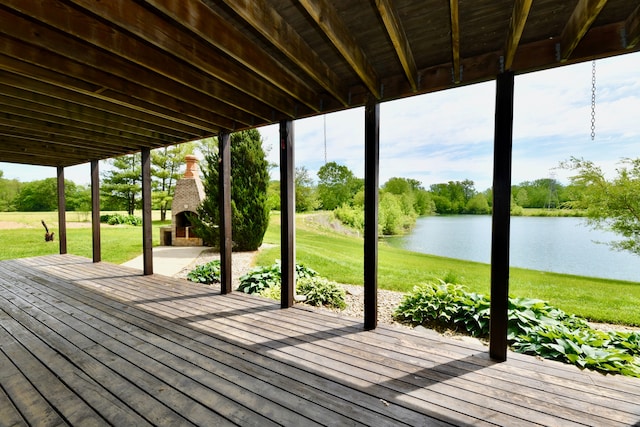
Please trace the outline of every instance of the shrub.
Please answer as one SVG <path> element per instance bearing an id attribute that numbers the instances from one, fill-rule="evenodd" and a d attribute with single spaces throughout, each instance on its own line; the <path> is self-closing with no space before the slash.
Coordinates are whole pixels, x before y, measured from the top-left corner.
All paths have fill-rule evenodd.
<path id="1" fill-rule="evenodd" d="M 279 301 L 281 298 L 281 284 L 278 284 L 271 287 L 262 289 L 259 293 L 260 296 L 274 300 Z"/>
<path id="2" fill-rule="evenodd" d="M 117 213 L 115 214 L 105 214 L 100 216 L 100 223 L 106 223 L 110 225 L 116 225 L 125 224 L 129 225 L 138 226 L 142 225 L 142 218 L 132 215 L 125 215 Z"/>
<path id="3" fill-rule="evenodd" d="M 456 330 L 462 329 L 473 336 L 486 336 L 489 331 L 489 312 L 490 304 L 489 299 L 479 294 L 465 292 L 463 286 L 445 282 L 440 280 L 439 283 L 431 283 L 415 286 L 412 292 L 407 294 L 395 312 L 395 317 L 401 321 L 408 321 L 414 324 L 421 324 L 441 328 L 448 328 Z"/>
<path id="4" fill-rule="evenodd" d="M 220 260 L 214 260 L 205 264 L 199 265 L 194 269 L 189 272 L 187 276 L 188 280 L 193 282 L 209 284 L 220 283 L 221 279 L 221 264 Z"/>
<path id="5" fill-rule="evenodd" d="M 295 268 L 297 280 L 297 293 L 306 297 L 305 303 L 316 306 L 328 306 L 342 309 L 346 307 L 344 290 L 335 283 L 325 278 L 319 276 L 317 272 L 301 264 L 296 264 Z M 272 265 L 265 267 L 257 267 L 245 275 L 240 278 L 240 285 L 237 289 L 246 293 L 253 294 L 258 294 L 264 297 L 276 300 L 280 300 L 281 286 L 281 265 L 279 261 Z"/>
<path id="6" fill-rule="evenodd" d="M 240 284 L 237 290 L 250 294 L 258 294 L 265 289 L 281 284 L 281 273 L 280 264 L 276 263 L 271 266 L 256 267 L 246 274 L 239 278 Z"/>
<path id="7" fill-rule="evenodd" d="M 583 319 L 568 314 L 544 301 L 530 298 L 509 298 L 508 321 L 508 340 L 515 351 L 574 364 L 582 368 L 588 368 L 610 373 L 618 373 L 630 376 L 640 377 L 640 332 L 605 332 L 592 329 Z M 489 332 L 489 298 L 479 294 L 466 292 L 462 286 L 441 281 L 417 286 L 405 298 L 395 312 L 395 318 L 417 324 L 463 330 L 474 336 L 487 336 Z"/>
<path id="8" fill-rule="evenodd" d="M 364 229 L 364 211 L 362 207 L 354 207 L 344 204 L 333 211 L 334 217 L 338 219 L 342 223 L 347 226 L 362 232 Z"/>
<path id="9" fill-rule="evenodd" d="M 314 276 L 316 277 L 302 278 L 297 281 L 297 294 L 306 296 L 305 303 L 315 306 L 327 306 L 342 309 L 346 308 L 345 295 L 345 291 L 334 282 L 322 277 Z"/>

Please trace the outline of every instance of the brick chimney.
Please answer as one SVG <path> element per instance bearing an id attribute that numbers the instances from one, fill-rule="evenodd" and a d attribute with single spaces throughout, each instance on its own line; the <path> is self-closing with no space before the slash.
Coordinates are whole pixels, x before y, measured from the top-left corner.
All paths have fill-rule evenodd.
<path id="1" fill-rule="evenodd" d="M 188 218 L 190 214 L 195 216 L 197 209 L 204 199 L 205 195 L 204 188 L 198 172 L 198 161 L 196 156 L 190 155 L 185 156 L 186 166 L 186 170 L 183 178 L 178 180 L 175 186 L 171 210 L 172 214 L 171 239 L 171 245 L 176 246 L 203 246 L 202 239 L 192 233 L 191 227 L 191 223 Z"/>

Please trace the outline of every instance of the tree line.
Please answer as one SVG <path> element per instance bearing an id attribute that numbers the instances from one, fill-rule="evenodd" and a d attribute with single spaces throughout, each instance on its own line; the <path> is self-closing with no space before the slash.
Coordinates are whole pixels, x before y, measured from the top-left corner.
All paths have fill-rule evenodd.
<path id="1" fill-rule="evenodd" d="M 579 209 L 586 213 L 588 224 L 595 228 L 608 228 L 625 238 L 613 244 L 614 248 L 640 254 L 640 159 L 622 159 L 615 178 L 606 180 L 603 171 L 592 162 L 576 158 L 561 163 L 560 167 L 575 172 L 567 186 L 550 177 L 522 182 L 512 187 L 512 215 L 521 214 L 524 208 Z M 492 189 L 478 192 L 470 179 L 433 184 L 427 189 L 416 179 L 393 177 L 383 184 L 379 191 L 379 231 L 383 234 L 398 234 L 409 230 L 419 216 L 433 214 L 489 214 L 492 207 Z M 248 243 L 241 248 L 258 247 L 268 223 L 268 210 L 280 209 L 279 182 L 269 180 L 269 168 L 259 131 L 253 130 L 232 134 L 232 205 L 234 230 L 244 230 Z M 364 229 L 364 180 L 355 176 L 346 166 L 330 161 L 318 170 L 316 182 L 305 167 L 296 168 L 295 179 L 296 212 L 328 210 L 344 223 L 358 229 Z M 186 155 L 198 150 L 206 157 L 203 172 L 209 202 L 204 204 L 209 212 L 199 211 L 202 221 L 194 220 L 210 244 L 217 245 L 217 174 L 218 162 L 216 137 L 194 143 L 187 143 L 152 151 L 152 207 L 161 211 L 163 221 L 171 204 L 174 184 L 181 176 L 180 170 Z M 125 210 L 131 214 L 141 203 L 141 169 L 139 153 L 109 160 L 111 167 L 102 176 L 101 210 Z M 57 209 L 57 180 L 52 178 L 24 183 L 14 179 L 6 179 L 0 170 L 0 211 L 52 211 Z M 70 211 L 89 211 L 91 206 L 89 187 L 65 181 L 66 209 Z"/>

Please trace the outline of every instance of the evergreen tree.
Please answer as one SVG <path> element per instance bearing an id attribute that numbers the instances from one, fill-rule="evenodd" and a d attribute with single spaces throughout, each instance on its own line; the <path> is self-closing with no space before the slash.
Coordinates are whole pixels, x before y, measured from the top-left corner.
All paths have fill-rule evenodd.
<path id="1" fill-rule="evenodd" d="M 259 132 L 254 129 L 235 133 L 230 136 L 231 166 L 231 184 L 232 234 L 235 250 L 256 250 L 261 244 L 269 222 L 269 212 L 267 200 L 267 190 L 269 183 L 269 165 L 262 147 L 262 140 Z M 198 217 L 191 218 L 195 233 L 201 237 L 206 244 L 218 247 L 220 242 L 219 189 L 219 152 L 211 150 L 205 158 L 204 177 L 203 183 L 206 196 L 198 211 Z"/>

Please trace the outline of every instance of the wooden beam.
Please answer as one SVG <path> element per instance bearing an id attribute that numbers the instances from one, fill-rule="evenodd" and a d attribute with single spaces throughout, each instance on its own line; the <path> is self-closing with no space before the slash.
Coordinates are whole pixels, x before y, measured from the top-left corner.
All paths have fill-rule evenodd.
<path id="1" fill-rule="evenodd" d="M 99 46 L 108 44 L 108 48 L 111 52 L 152 69 L 159 74 L 175 76 L 175 71 L 166 63 L 174 63 L 178 72 L 193 67 L 208 75 L 209 79 L 221 81 L 270 106 L 277 111 L 290 117 L 296 116 L 296 105 L 283 91 L 266 82 L 259 76 L 243 67 L 239 68 L 236 62 L 224 55 L 199 38 L 184 33 L 172 22 L 161 18 L 161 14 L 153 14 L 136 2 L 113 1 L 105 2 L 96 2 L 92 0 L 69 0 L 81 8 L 108 21 L 112 25 L 106 25 L 105 31 L 113 33 L 115 28 L 123 28 L 146 42 L 141 42 L 120 32 L 117 37 L 112 37 L 119 43 L 110 43 L 108 38 L 97 37 L 93 34 L 100 21 L 96 20 L 89 21 L 88 28 L 84 29 L 82 25 L 75 25 L 68 29 L 74 34 L 79 34 L 86 40 Z M 67 8 L 66 12 L 72 15 L 66 19 L 71 23 L 75 19 L 84 23 L 89 15 L 80 13 L 74 8 Z M 305 97 L 313 97 L 313 93 L 303 92 Z M 149 44 L 154 45 L 157 49 L 149 49 Z M 157 56 L 158 49 L 163 52 L 161 56 Z M 174 57 L 181 59 L 175 62 Z M 55 19 L 56 24 L 61 19 Z M 39 19 L 46 19 L 40 15 Z M 158 34 L 165 35 L 158 38 Z M 153 64 L 148 61 L 153 60 Z"/>
<path id="2" fill-rule="evenodd" d="M 415 93 L 418 89 L 418 75 L 414 57 L 408 40 L 398 14 L 395 8 L 389 0 L 376 0 L 376 6 L 385 26 L 408 80 L 411 87 Z"/>
<path id="3" fill-rule="evenodd" d="M 459 19 L 458 0 L 450 0 L 450 9 L 451 31 L 452 58 L 453 78 L 454 83 L 458 83 L 461 81 L 460 62 L 460 30 Z"/>
<path id="4" fill-rule="evenodd" d="M 221 287 L 221 294 L 227 294 L 232 292 L 232 220 L 231 197 L 231 167 L 230 136 L 229 132 L 221 132 L 218 134 L 219 154 L 219 169 L 218 173 L 219 185 L 219 205 L 220 227 Z"/>
<path id="5" fill-rule="evenodd" d="M 141 153 L 142 207 L 142 215 L 143 225 L 142 229 L 143 249 L 143 275 L 149 275 L 153 274 L 153 240 L 152 217 L 151 164 L 151 153 L 149 148 L 142 148 Z"/>
<path id="6" fill-rule="evenodd" d="M 253 72 L 257 74 L 290 96 L 317 112 L 320 104 L 317 95 L 306 82 L 293 73 L 291 69 L 287 67 L 262 49 L 256 49 L 253 42 L 242 32 L 205 4 L 200 2 L 186 2 L 182 0 L 145 0 L 150 4 L 211 44 Z"/>
<path id="7" fill-rule="evenodd" d="M 3 124 L 7 126 L 11 125 L 17 128 L 24 128 L 28 131 L 39 132 L 50 135 L 54 138 L 57 136 L 61 139 L 67 139 L 69 146 L 76 145 L 87 148 L 91 148 L 97 151 L 108 151 L 108 147 L 115 147 L 119 146 L 132 149 L 136 148 L 142 145 L 157 146 L 176 141 L 168 138 L 163 140 L 153 139 L 131 134 L 121 129 L 108 128 L 103 126 L 84 123 L 78 120 L 69 119 L 49 114 L 48 107 L 35 105 L 26 105 L 23 101 L 17 100 L 15 102 L 0 95 L 0 114 L 3 120 Z M 77 145 L 70 141 L 80 141 Z M 3 99 L 11 103 L 2 103 Z"/>
<path id="8" fill-rule="evenodd" d="M 215 126 L 196 119 L 190 118 L 183 114 L 174 112 L 159 106 L 152 107 L 148 103 L 111 94 L 109 97 L 102 94 L 97 94 L 89 88 L 72 88 L 67 85 L 62 85 L 57 81 L 45 81 L 27 76 L 17 74 L 15 69 L 7 70 L 5 56 L 0 63 L 0 83 L 16 88 L 29 91 L 52 98 L 72 102 L 81 108 L 86 107 L 93 108 L 114 119 L 126 118 L 139 120 L 169 129 L 173 129 L 188 133 L 204 136 L 218 130 Z"/>
<path id="9" fill-rule="evenodd" d="M 21 74 L 36 76 L 54 74 L 55 81 L 64 82 L 71 87 L 82 86 L 87 83 L 93 84 L 90 91 L 98 96 L 108 90 L 156 104 L 223 126 L 233 126 L 235 120 L 250 124 L 254 115 L 260 113 L 270 118 L 271 109 L 263 104 L 254 102 L 256 110 L 249 112 L 237 108 L 238 101 L 250 102 L 250 98 L 241 92 L 224 84 L 218 85 L 205 84 L 205 76 L 186 67 L 177 60 L 166 60 L 164 65 L 170 68 L 162 74 L 155 70 L 148 70 L 144 65 L 162 65 L 161 54 L 154 50 L 142 55 L 140 50 L 149 48 L 140 41 L 123 41 L 118 44 L 117 40 L 99 38 L 98 44 L 128 58 L 137 54 L 132 50 L 137 47 L 138 64 L 123 59 L 25 19 L 0 9 L 0 28 L 11 29 L 10 35 L 19 39 L 0 39 L 0 53 L 19 59 L 24 63 L 17 71 Z M 56 21 L 62 31 L 74 31 L 83 37 L 96 37 L 89 31 L 90 25 L 81 32 L 69 22 L 65 25 Z M 36 13 L 41 9 L 24 6 L 24 10 Z M 43 68 L 21 69 L 30 64 Z M 230 98 L 237 102 L 233 105 L 228 104 Z M 96 24 L 98 33 L 102 26 Z M 47 17 L 53 24 L 53 17 Z M 216 114 L 210 111 L 215 108 Z M 192 104 L 200 107 L 195 109 Z"/>
<path id="10" fill-rule="evenodd" d="M 173 129 L 154 123 L 143 121 L 136 117 L 118 116 L 113 114 L 107 115 L 102 111 L 94 107 L 85 106 L 66 100 L 52 97 L 18 88 L 5 85 L 0 76 L 0 91 L 5 102 L 0 102 L 0 104 L 23 106 L 26 110 L 39 111 L 74 122 L 85 123 L 112 129 L 119 129 L 130 134 L 160 141 L 175 140 L 186 140 L 201 138 L 203 134 L 188 133 L 181 130 Z"/>
<path id="11" fill-rule="evenodd" d="M 67 238 L 66 215 L 65 181 L 64 180 L 64 167 L 57 167 L 57 194 L 58 216 L 58 229 L 59 251 L 60 254 L 67 254 Z"/>
<path id="12" fill-rule="evenodd" d="M 295 273 L 295 171 L 294 148 L 294 130 L 292 121 L 280 121 L 280 188 L 281 210 L 281 308 L 287 308 L 294 305 L 296 280 Z"/>
<path id="13" fill-rule="evenodd" d="M 92 213 L 92 246 L 93 262 L 96 263 L 101 261 L 101 247 L 100 224 L 100 189 L 99 168 L 99 164 L 98 160 L 92 160 L 90 163 L 91 170 L 90 174 L 91 178 L 91 191 Z"/>
<path id="14" fill-rule="evenodd" d="M 504 69 L 508 71 L 511 67 L 524 29 L 533 0 L 516 0 L 514 3 L 505 50 Z"/>
<path id="15" fill-rule="evenodd" d="M 376 328 L 377 324 L 378 243 L 378 214 L 379 180 L 379 104 L 371 96 L 365 107 L 365 190 L 364 259 L 364 330 L 371 330 Z"/>
<path id="16" fill-rule="evenodd" d="M 335 7 L 326 0 L 299 0 L 299 3 L 307 12 L 356 73 L 368 89 L 377 99 L 381 99 L 381 90 L 379 80 L 373 68 L 362 49 L 355 40 L 347 27 L 337 14 Z"/>
<path id="17" fill-rule="evenodd" d="M 560 47 L 561 51 L 560 56 L 561 61 L 566 61 L 583 38 L 602 9 L 606 4 L 608 0 L 579 0 L 560 36 Z"/>
<path id="18" fill-rule="evenodd" d="M 626 48 L 629 49 L 636 47 L 640 41 L 640 5 L 638 5 L 625 22 L 625 26 Z"/>
<path id="19" fill-rule="evenodd" d="M 493 187 L 492 237 L 491 256 L 491 295 L 490 318 L 490 358 L 502 361 L 506 360 L 507 353 L 509 266 L 510 220 L 512 148 L 514 77 L 513 71 L 507 71 L 497 76 L 495 115 Z"/>
<path id="20" fill-rule="evenodd" d="M 344 106 L 348 106 L 348 90 L 333 71 L 280 14 L 269 4 L 264 0 L 223 0 L 230 8 L 263 36 L 302 70 L 334 97 Z"/>

